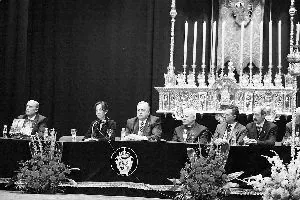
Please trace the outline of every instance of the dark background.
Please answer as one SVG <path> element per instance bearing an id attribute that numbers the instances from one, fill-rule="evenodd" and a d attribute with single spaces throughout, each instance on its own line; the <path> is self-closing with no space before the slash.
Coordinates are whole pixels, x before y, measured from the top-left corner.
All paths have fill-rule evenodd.
<path id="1" fill-rule="evenodd" d="M 0 89 L 1 94 L 0 115 L 0 128 L 5 124 L 11 125 L 13 119 L 24 112 L 26 102 L 30 99 L 34 99 L 40 102 L 40 113 L 50 118 L 47 126 L 57 128 L 59 135 L 68 135 L 71 128 L 79 129 L 79 134 L 83 135 L 87 130 L 90 122 L 96 118 L 93 106 L 96 101 L 104 100 L 109 103 L 109 117 L 117 121 L 118 133 L 124 127 L 127 119 L 136 115 L 136 105 L 140 100 L 149 101 L 153 115 L 158 108 L 158 93 L 153 87 L 164 85 L 164 73 L 166 73 L 169 60 L 170 34 L 170 19 L 169 15 L 171 0 L 34 0 L 1 0 L 0 5 Z M 212 14 L 212 1 L 214 6 L 214 21 L 218 16 L 218 0 L 176 0 L 177 14 L 175 26 L 175 72 L 182 71 L 183 57 L 184 21 L 190 22 L 190 29 L 188 33 L 192 33 L 192 21 L 198 20 L 197 66 L 201 65 L 202 43 L 202 24 L 203 20 L 210 22 Z M 289 49 L 289 17 L 288 12 L 290 0 L 277 1 L 272 5 L 273 35 L 273 63 L 277 65 L 277 20 L 282 19 L 282 54 L 287 56 Z M 266 0 L 265 4 L 264 31 L 264 59 L 263 64 L 267 69 L 268 61 L 268 27 L 270 2 Z M 164 131 L 169 135 L 175 126 L 180 123 L 162 115 Z M 189 34 L 188 48 L 188 65 L 191 65 L 192 53 L 193 34 Z M 205 116 L 203 123 L 214 130 L 216 122 L 211 122 L 212 116 Z M 283 72 L 287 73 L 287 62 L 283 57 Z M 206 48 L 209 53 L 209 39 Z M 206 61 L 211 56 L 207 52 Z M 296 16 L 295 23 L 300 18 Z"/>

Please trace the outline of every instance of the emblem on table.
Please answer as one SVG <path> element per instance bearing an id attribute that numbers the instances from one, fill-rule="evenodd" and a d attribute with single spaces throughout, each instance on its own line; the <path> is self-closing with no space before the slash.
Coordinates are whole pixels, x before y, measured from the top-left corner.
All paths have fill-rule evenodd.
<path id="1" fill-rule="evenodd" d="M 136 169 L 138 165 L 138 159 L 136 153 L 131 149 L 127 147 L 121 147 L 116 150 L 113 153 L 110 160 L 111 164 L 111 168 L 115 171 L 116 171 L 118 175 L 124 176 L 128 176 L 132 174 Z"/>

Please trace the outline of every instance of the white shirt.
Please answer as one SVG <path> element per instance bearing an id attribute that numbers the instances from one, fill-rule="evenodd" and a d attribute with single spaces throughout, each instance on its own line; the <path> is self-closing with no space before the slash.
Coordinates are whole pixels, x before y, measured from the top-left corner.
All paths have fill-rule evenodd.
<path id="1" fill-rule="evenodd" d="M 28 119 L 33 121 L 35 119 L 36 115 L 32 116 L 34 117 L 27 117 Z"/>
<path id="2" fill-rule="evenodd" d="M 265 122 L 265 118 L 262 123 L 258 124 L 256 124 L 256 127 L 261 127 L 262 128 Z"/>
<path id="3" fill-rule="evenodd" d="M 226 124 L 228 125 L 226 126 L 231 125 L 231 129 L 230 132 L 231 134 L 233 130 L 237 123 L 238 122 L 235 122 L 231 124 Z"/>

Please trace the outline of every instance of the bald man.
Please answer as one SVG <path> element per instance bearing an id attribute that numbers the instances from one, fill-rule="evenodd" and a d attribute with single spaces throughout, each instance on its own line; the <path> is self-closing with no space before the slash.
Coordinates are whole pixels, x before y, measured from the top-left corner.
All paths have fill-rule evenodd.
<path id="1" fill-rule="evenodd" d="M 128 140 L 148 140 L 155 141 L 160 140 L 161 134 L 162 132 L 160 118 L 155 116 L 150 115 L 150 107 L 148 103 L 144 101 L 142 101 L 137 104 L 137 116 L 127 120 L 126 128 L 126 132 L 127 138 L 131 138 Z"/>
<path id="2" fill-rule="evenodd" d="M 42 135 L 44 133 L 45 129 L 47 126 L 46 121 L 47 123 L 47 118 L 43 116 L 38 113 L 39 108 L 39 104 L 37 101 L 33 100 L 29 100 L 26 105 L 26 107 L 25 114 L 23 115 L 18 116 L 18 119 L 25 119 L 24 125 L 28 124 L 29 127 L 30 125 L 32 129 L 31 134 L 39 133 L 39 135 Z"/>
<path id="3" fill-rule="evenodd" d="M 176 128 L 175 128 L 172 140 L 174 141 L 181 142 L 186 142 L 193 143 L 197 142 L 204 143 L 204 144 L 208 142 L 211 134 L 210 133 L 208 129 L 204 126 L 199 124 L 195 121 L 196 119 L 196 111 L 191 108 L 187 108 L 183 110 L 183 112 L 182 125 Z"/>
<path id="4" fill-rule="evenodd" d="M 253 122 L 250 123 L 246 125 L 246 127 L 248 131 L 247 138 L 244 140 L 246 144 L 254 144 L 269 145 L 273 145 L 275 144 L 278 127 L 273 123 L 266 120 L 265 118 L 267 114 L 266 109 L 262 107 L 258 107 L 254 109 L 253 118 Z"/>

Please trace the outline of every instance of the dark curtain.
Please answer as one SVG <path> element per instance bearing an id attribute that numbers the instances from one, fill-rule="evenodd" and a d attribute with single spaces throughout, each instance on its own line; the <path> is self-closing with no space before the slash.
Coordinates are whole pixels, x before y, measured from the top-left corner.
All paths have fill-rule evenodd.
<path id="1" fill-rule="evenodd" d="M 57 128 L 59 135 L 68 135 L 71 128 L 79 129 L 79 134 L 83 135 L 87 129 L 91 121 L 95 119 L 94 103 L 99 100 L 106 100 L 109 104 L 109 117 L 115 120 L 118 126 L 118 133 L 125 124 L 127 119 L 136 115 L 136 105 L 140 100 L 149 101 L 153 115 L 158 108 L 158 94 L 154 87 L 164 85 L 163 73 L 166 73 L 169 60 L 170 34 L 170 19 L 169 15 L 171 0 L 63 0 L 1 0 L 0 5 L 0 36 L 0 69 L 1 91 L 0 128 L 5 124 L 11 125 L 12 119 L 24 112 L 26 102 L 30 99 L 34 99 L 40 102 L 40 113 L 50 118 L 47 126 Z M 207 37 L 210 35 L 210 23 L 213 9 L 214 20 L 217 20 L 218 0 L 176 0 L 177 14 L 175 28 L 175 71 L 182 71 L 184 30 L 184 21 L 188 21 L 190 25 L 189 33 L 193 32 L 192 22 L 198 20 L 197 66 L 201 66 L 202 42 L 202 23 L 205 19 L 208 23 Z M 273 2 L 272 9 L 274 20 L 283 17 L 283 41 L 288 41 L 289 33 L 289 24 L 288 11 L 290 0 Z M 192 52 L 193 34 L 189 34 L 188 65 L 192 59 Z M 164 125 L 166 132 L 171 132 L 177 122 L 170 120 L 170 125 Z M 283 44 L 283 54 L 288 52 L 289 42 Z M 267 31 L 264 35 L 265 42 L 264 47 L 267 50 Z M 209 52 L 210 41 L 207 40 L 206 52 Z M 282 71 L 286 72 L 287 64 L 285 61 Z M 277 51 L 274 43 L 274 60 Z M 276 41 L 276 31 L 274 31 L 274 41 Z M 207 53 L 206 60 L 211 56 Z"/>

